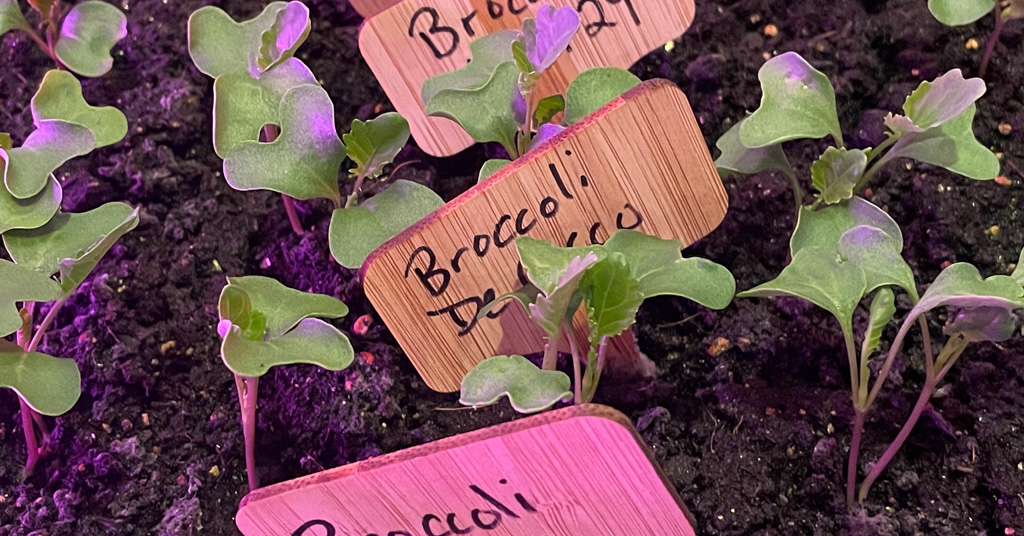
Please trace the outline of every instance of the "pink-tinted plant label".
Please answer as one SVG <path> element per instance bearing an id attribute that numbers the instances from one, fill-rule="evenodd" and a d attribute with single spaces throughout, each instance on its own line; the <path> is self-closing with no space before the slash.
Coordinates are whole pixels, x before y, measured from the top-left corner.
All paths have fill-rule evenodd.
<path id="1" fill-rule="evenodd" d="M 444 440 L 255 491 L 244 499 L 236 523 L 245 536 L 448 536 L 472 534 L 482 536 L 691 536 L 695 533 L 676 492 L 667 483 L 626 417 L 613 409 L 586 404 L 552 412 Z"/>

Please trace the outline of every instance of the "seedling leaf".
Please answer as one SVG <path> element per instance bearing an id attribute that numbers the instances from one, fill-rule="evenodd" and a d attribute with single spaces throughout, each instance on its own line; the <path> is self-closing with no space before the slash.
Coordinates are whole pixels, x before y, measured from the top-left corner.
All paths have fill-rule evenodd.
<path id="1" fill-rule="evenodd" d="M 258 377 L 264 375 L 271 367 L 292 364 L 313 364 L 329 370 L 341 370 L 350 365 L 354 358 L 354 352 L 350 342 L 344 334 L 328 323 L 315 318 L 308 318 L 299 322 L 295 328 L 279 337 L 260 341 L 250 340 L 242 336 L 242 330 L 236 326 L 231 326 L 223 338 L 221 349 L 222 358 L 226 366 L 234 373 L 244 377 Z"/>
<path id="2" fill-rule="evenodd" d="M 976 106 L 972 104 L 962 114 L 938 127 L 922 132 L 911 132 L 903 135 L 882 159 L 882 163 L 900 157 L 910 158 L 941 167 L 975 180 L 991 180 L 997 176 L 1000 168 L 998 159 L 991 151 L 976 140 L 972 127 Z"/>
<path id="3" fill-rule="evenodd" d="M 534 112 L 533 120 L 535 125 L 544 125 L 552 122 L 555 116 L 565 110 L 565 98 L 561 95 L 556 94 L 542 99 L 538 102 Z"/>
<path id="4" fill-rule="evenodd" d="M 57 120 L 44 120 L 38 122 L 36 131 L 30 134 L 21 147 L 4 151 L 0 150 L 0 158 L 3 162 L 4 183 L 8 191 L 17 199 L 29 199 L 40 193 L 46 186 L 50 177 L 57 168 L 72 158 L 87 154 L 96 147 L 96 139 L 90 130 L 86 127 Z"/>
<path id="5" fill-rule="evenodd" d="M 565 126 L 571 126 L 633 88 L 640 84 L 641 80 L 631 73 L 625 70 L 616 68 L 594 68 L 580 73 L 567 90 L 566 97 Z"/>
<path id="6" fill-rule="evenodd" d="M 86 213 L 60 213 L 39 229 L 11 231 L 3 235 L 4 244 L 13 259 L 20 265 L 29 267 L 46 276 L 60 272 L 60 284 L 65 296 L 70 295 L 84 280 L 119 238 L 134 228 L 138 222 L 138 209 L 134 209 L 127 204 L 114 202 L 106 204 Z"/>
<path id="7" fill-rule="evenodd" d="M 356 119 L 352 123 L 350 132 L 343 135 L 343 140 L 348 156 L 357 165 L 349 172 L 354 176 L 360 176 L 370 179 L 375 179 L 382 173 L 384 166 L 392 162 L 406 144 L 410 136 L 409 124 L 402 116 L 394 112 L 389 112 L 367 122 Z"/>
<path id="8" fill-rule="evenodd" d="M 14 197 L 4 188 L 0 188 L 0 234 L 16 229 L 35 229 L 47 223 L 59 209 L 62 198 L 62 189 L 58 181 L 51 176 L 45 188 L 37 195 L 29 199 L 21 200 Z"/>
<path id="9" fill-rule="evenodd" d="M 593 251 L 601 259 L 607 252 L 598 246 L 582 247 L 559 247 L 549 242 L 532 238 L 528 236 L 520 236 L 515 242 L 518 250 L 521 262 L 531 283 L 539 289 L 545 295 L 551 294 L 557 287 L 563 276 L 568 270 L 569 265 L 575 258 L 582 258 Z"/>
<path id="10" fill-rule="evenodd" d="M 473 89 L 445 89 L 438 92 L 430 100 L 426 109 L 428 115 L 448 118 L 459 123 L 466 132 L 477 142 L 498 142 L 507 148 L 515 147 L 515 138 L 521 124 L 515 107 L 516 97 L 522 98 L 518 86 L 519 69 L 514 62 L 510 61 L 498 66 L 493 75 L 483 86 Z"/>
<path id="11" fill-rule="evenodd" d="M 869 315 L 869 323 L 862 346 L 861 358 L 866 359 L 878 349 L 883 330 L 893 317 L 896 311 L 894 293 L 888 288 L 883 287 L 876 292 L 870 306 Z"/>
<path id="12" fill-rule="evenodd" d="M 866 225 L 861 225 L 851 229 L 843 234 L 838 243 L 837 249 L 843 260 L 857 265 L 864 271 L 866 283 L 865 295 L 880 287 L 888 285 L 896 285 L 907 291 L 915 300 L 918 296 L 912 270 L 902 257 L 901 248 L 897 247 L 898 241 L 881 229 Z"/>
<path id="13" fill-rule="evenodd" d="M 681 258 L 682 243 L 663 239 L 632 230 L 619 230 L 603 246 L 609 252 L 622 254 L 628 263 L 632 277 L 637 281 L 639 291 L 644 299 L 664 295 L 681 296 L 713 309 L 722 309 L 728 306 L 735 294 L 735 281 L 732 275 L 726 268 L 710 261 L 698 258 Z"/>
<path id="14" fill-rule="evenodd" d="M 60 285 L 45 275 L 40 274 L 30 268 L 4 260 L 0 259 L 0 314 L 0 338 L 8 336 L 22 327 L 22 321 L 16 305 L 19 302 L 50 302 L 59 299 L 61 295 Z"/>
<path id="15" fill-rule="evenodd" d="M 12 30 L 29 27 L 29 26 L 22 13 L 18 4 L 17 0 L 0 0 L 0 36 L 1 36 Z"/>
<path id="16" fill-rule="evenodd" d="M 188 22 L 188 31 L 189 53 L 199 71 L 213 78 L 229 73 L 248 72 L 249 66 L 249 53 L 262 44 L 262 35 L 275 23 L 278 12 L 286 6 L 286 2 L 279 1 L 268 4 L 256 18 L 240 23 L 235 22 L 229 15 L 219 8 L 212 6 L 203 7 L 192 14 Z"/>
<path id="17" fill-rule="evenodd" d="M 541 126 L 535 136 L 531 141 L 528 150 L 531 150 L 537 147 L 558 135 L 566 129 L 563 126 L 550 123 L 546 123 Z"/>
<path id="18" fill-rule="evenodd" d="M 232 187 L 239 190 L 271 190 L 301 200 L 328 198 L 341 205 L 337 177 L 346 151 L 338 135 L 334 121 L 334 107 L 327 93 L 319 86 L 303 85 L 287 91 L 281 103 L 279 116 L 282 120 L 280 136 L 273 142 L 244 141 L 224 161 L 224 176 Z"/>
<path id="19" fill-rule="evenodd" d="M 959 26 L 973 23 L 992 11 L 996 4 L 994 0 L 929 0 L 928 7 L 935 18 L 947 26 Z"/>
<path id="20" fill-rule="evenodd" d="M 66 71 L 51 70 L 45 76 L 37 92 L 31 100 L 32 115 L 37 128 L 44 120 L 59 120 L 88 128 L 94 135 L 97 148 L 114 144 L 122 140 L 127 132 L 127 120 L 123 113 L 114 107 L 94 107 L 88 104 L 83 97 L 81 84 L 75 76 Z"/>
<path id="21" fill-rule="evenodd" d="M 274 22 L 271 27 L 261 34 L 259 48 L 249 55 L 250 74 L 255 78 L 259 78 L 263 73 L 272 69 L 281 63 L 291 58 L 299 47 L 307 39 L 311 29 L 309 10 L 302 2 L 292 1 L 277 12 Z"/>
<path id="22" fill-rule="evenodd" d="M 66 16 L 61 27 L 60 35 L 54 49 L 56 56 L 71 70 L 85 77 L 98 77 L 108 72 L 114 64 L 110 52 L 116 43 L 127 36 L 127 18 L 120 10 L 108 3 L 95 0 L 90 0 L 75 5 Z"/>
<path id="23" fill-rule="evenodd" d="M 405 180 L 397 180 L 387 189 L 358 206 L 334 210 L 330 226 L 330 251 L 338 263 L 345 267 L 353 269 L 359 268 L 366 259 L 374 250 L 444 204 L 443 200 L 434 192 L 425 186 Z"/>
<path id="24" fill-rule="evenodd" d="M 613 337 L 622 333 L 636 321 L 636 314 L 645 297 L 640 291 L 638 282 L 633 277 L 625 256 L 619 253 L 610 253 L 590 268 L 586 273 L 580 285 L 586 307 L 591 343 L 595 348 L 605 337 Z"/>
<path id="25" fill-rule="evenodd" d="M 570 261 L 556 288 L 548 294 L 536 296 L 534 302 L 527 305 L 532 319 L 546 332 L 549 340 L 558 337 L 561 331 L 562 324 L 571 318 L 580 304 L 581 297 L 579 290 L 581 281 L 590 267 L 599 262 L 596 253 L 591 252 L 582 257 L 576 257 Z"/>
<path id="26" fill-rule="evenodd" d="M 482 182 L 496 173 L 512 162 L 506 159 L 492 159 L 485 162 L 481 168 L 478 179 L 478 183 Z"/>
<path id="27" fill-rule="evenodd" d="M 960 335 L 970 342 L 1000 342 L 1010 339 L 1016 331 L 1016 321 L 1012 312 L 1001 307 L 966 307 L 958 311 L 954 319 L 943 330 L 947 336 Z"/>
<path id="28" fill-rule="evenodd" d="M 1017 281 L 1022 285 L 1024 285 L 1024 249 L 1022 249 L 1019 259 L 1014 270 L 1010 276 Z"/>
<path id="29" fill-rule="evenodd" d="M 549 408 L 560 401 L 572 399 L 571 380 L 567 375 L 559 371 L 544 371 L 521 355 L 491 357 L 480 363 L 465 376 L 462 382 L 460 404 L 476 407 L 486 406 L 496 403 L 503 397 L 507 396 L 513 408 L 519 413 L 535 413 Z"/>
<path id="30" fill-rule="evenodd" d="M 523 25 L 523 33 L 525 40 L 525 52 L 534 69 L 526 73 L 536 72 L 540 73 L 546 71 L 566 49 L 580 27 L 580 16 L 576 9 L 569 7 L 556 8 L 548 4 L 540 6 L 535 19 L 527 19 Z"/>
<path id="31" fill-rule="evenodd" d="M 853 197 L 854 193 L 853 189 L 857 182 L 863 174 L 867 165 L 867 156 L 865 151 L 859 149 L 851 150 L 828 147 L 818 160 L 813 164 L 811 169 L 813 186 L 818 190 L 826 204 L 836 204 Z"/>
<path id="32" fill-rule="evenodd" d="M 795 253 L 790 264 L 785 268 L 775 280 L 765 283 L 747 291 L 739 293 L 737 297 L 763 297 L 792 296 L 805 299 L 826 310 L 836 317 L 845 333 L 852 333 L 852 319 L 853 313 L 865 293 L 867 283 L 862 269 L 854 263 L 843 262 L 832 248 L 827 248 L 814 246 L 804 248 Z"/>
<path id="33" fill-rule="evenodd" d="M 750 148 L 760 148 L 791 140 L 807 138 L 818 139 L 831 134 L 839 145 L 844 144 L 837 114 L 834 90 L 826 75 L 815 69 L 797 53 L 788 52 L 770 60 L 763 65 L 758 74 L 763 93 L 760 107 L 742 123 L 740 133 L 742 144 Z"/>
<path id="34" fill-rule="evenodd" d="M 0 132 L 0 150 L 9 150 L 13 148 L 13 143 L 11 138 L 8 133 Z"/>
<path id="35" fill-rule="evenodd" d="M 719 138 L 715 146 L 722 152 L 715 162 L 720 174 L 724 175 L 730 172 L 745 174 L 754 174 L 766 170 L 777 170 L 789 177 L 794 177 L 795 174 L 780 144 L 769 145 L 761 148 L 749 148 L 742 144 L 740 137 L 740 131 L 744 121 L 740 121 Z"/>
<path id="36" fill-rule="evenodd" d="M 220 304 L 220 314 L 222 319 L 227 319 L 244 328 L 247 320 L 256 312 L 264 316 L 265 334 L 261 333 L 260 341 L 265 337 L 271 339 L 279 338 L 294 328 L 303 320 L 309 318 L 342 318 L 350 311 L 344 303 L 330 296 L 303 292 L 292 289 L 271 278 L 259 276 L 228 277 L 228 283 L 222 292 Z"/>
<path id="37" fill-rule="evenodd" d="M 877 206 L 861 198 L 855 197 L 846 202 L 816 210 L 806 207 L 801 210 L 796 227 L 790 242 L 790 251 L 792 256 L 807 247 L 820 247 L 835 251 L 842 235 L 855 227 L 862 225 L 878 228 L 893 240 L 893 247 L 900 253 L 903 248 L 903 240 L 900 228 L 890 216 Z"/>
<path id="38" fill-rule="evenodd" d="M 264 125 L 279 125 L 286 119 L 281 116 L 283 98 L 291 89 L 304 85 L 317 85 L 316 78 L 306 65 L 296 58 L 290 58 L 256 80 L 245 72 L 228 73 L 217 78 L 214 84 L 214 124 L 213 140 L 216 153 L 222 158 L 226 158 L 246 142 L 258 142 Z"/>
<path id="39" fill-rule="evenodd" d="M 49 416 L 58 416 L 67 412 L 75 405 L 81 394 L 81 376 L 75 360 L 55 357 L 36 352 L 27 352 L 12 342 L 0 340 L 0 387 L 12 388 L 34 410 L 41 414 Z"/>
<path id="40" fill-rule="evenodd" d="M 472 58 L 464 68 L 432 77 L 425 81 L 421 90 L 421 98 L 425 106 L 429 106 L 435 96 L 445 90 L 474 90 L 479 89 L 486 85 L 500 65 L 513 61 L 512 52 L 512 45 L 521 36 L 520 32 L 513 30 L 508 30 L 489 34 L 469 44 Z"/>
<path id="41" fill-rule="evenodd" d="M 912 132 L 921 132 L 941 125 L 961 115 L 987 91 L 984 81 L 978 77 L 965 80 L 960 69 L 953 69 L 932 82 L 924 81 L 906 100 L 904 106 L 905 117 L 886 117 L 886 125 L 896 133 Z"/>
<path id="42" fill-rule="evenodd" d="M 1019 282 L 1010 276 L 998 275 L 984 279 L 973 265 L 965 263 L 957 263 L 949 266 L 940 273 L 911 312 L 908 318 L 915 318 L 926 312 L 941 306 L 965 307 L 998 307 L 1008 311 L 1024 307 L 1024 290 Z"/>

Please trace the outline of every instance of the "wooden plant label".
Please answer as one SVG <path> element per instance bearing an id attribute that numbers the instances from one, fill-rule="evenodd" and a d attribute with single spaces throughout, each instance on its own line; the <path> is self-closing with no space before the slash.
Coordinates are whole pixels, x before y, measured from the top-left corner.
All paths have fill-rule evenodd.
<path id="1" fill-rule="evenodd" d="M 412 134 L 421 149 L 434 156 L 454 155 L 475 143 L 456 123 L 446 119 L 427 117 L 420 96 L 421 85 L 430 77 L 464 67 L 471 57 L 469 45 L 473 40 L 498 30 L 521 28 L 524 19 L 533 17 L 537 8 L 547 3 L 556 7 L 571 6 L 581 12 L 581 29 L 571 43 L 571 51 L 563 56 L 539 81 L 537 94 L 543 96 L 564 92 L 572 80 L 581 72 L 594 67 L 629 67 L 646 54 L 683 34 L 691 24 L 694 14 L 694 0 L 401 0 L 366 20 L 360 32 L 359 45 L 363 56 L 398 112 L 409 121 Z M 363 3 L 379 4 L 385 0 L 363 0 Z"/>
<path id="2" fill-rule="evenodd" d="M 613 409 L 586 404 L 503 424 L 255 491 L 244 498 L 235 522 L 245 536 L 451 536 L 459 534 L 514 536 L 692 536 L 696 533 L 675 490 L 668 484 L 626 417 Z"/>
<path id="3" fill-rule="evenodd" d="M 362 267 L 363 290 L 431 389 L 447 392 L 457 391 L 465 374 L 481 361 L 493 355 L 537 353 L 543 349 L 543 334 L 514 299 L 478 320 L 479 311 L 498 296 L 522 287 L 514 238 L 525 235 L 565 245 L 586 245 L 603 242 L 618 229 L 634 229 L 689 245 L 715 229 L 726 214 L 728 199 L 685 95 L 669 81 L 647 81 L 449 203 L 374 252 Z M 585 334 L 586 322 L 580 317 L 576 323 Z"/>
<path id="4" fill-rule="evenodd" d="M 391 5 L 397 2 L 399 0 L 349 0 L 350 4 L 354 7 L 357 12 L 364 17 L 370 17 L 382 11 Z"/>

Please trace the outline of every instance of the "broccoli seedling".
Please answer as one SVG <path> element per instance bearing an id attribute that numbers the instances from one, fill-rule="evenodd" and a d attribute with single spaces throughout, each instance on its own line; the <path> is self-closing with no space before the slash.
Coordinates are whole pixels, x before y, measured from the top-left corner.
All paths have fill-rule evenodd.
<path id="1" fill-rule="evenodd" d="M 198 70 L 214 79 L 213 139 L 215 152 L 224 160 L 224 174 L 228 184 L 239 191 L 270 190 L 281 194 L 294 233 L 304 233 L 293 201 L 297 200 L 329 199 L 335 206 L 330 232 L 332 253 L 339 262 L 349 268 L 358 267 L 372 250 L 443 204 L 433 190 L 412 182 L 379 180 L 409 139 L 409 124 L 398 113 L 386 113 L 370 121 L 353 120 L 351 131 L 340 138 L 336 127 L 333 102 L 307 66 L 293 55 L 310 33 L 309 9 L 300 2 L 271 2 L 257 18 L 239 23 L 217 7 L 205 7 L 192 14 L 189 21 L 189 52 Z M 345 176 L 346 186 L 351 183 L 351 193 L 344 199 L 338 177 L 346 157 L 356 165 Z M 361 206 L 368 183 L 376 183 L 377 195 Z"/>
<path id="2" fill-rule="evenodd" d="M 975 139 L 972 124 L 976 112 L 975 101 L 985 93 L 985 83 L 979 78 L 965 79 L 959 69 L 950 71 L 931 82 L 923 82 L 906 100 L 903 107 L 904 115 L 890 115 L 883 120 L 888 130 L 886 139 L 876 147 L 864 150 L 846 148 L 838 118 L 834 91 L 827 77 L 815 69 L 798 54 L 790 52 L 773 58 L 764 64 L 758 73 L 763 93 L 760 107 L 725 133 L 716 144 L 721 153 L 715 163 L 722 175 L 732 172 L 750 174 L 766 170 L 780 170 L 792 183 L 797 210 L 803 205 L 803 190 L 781 147 L 782 142 L 800 139 L 817 139 L 831 136 L 837 146 L 828 148 L 812 166 L 812 184 L 817 193 L 813 206 L 840 203 L 861 193 L 886 165 L 899 158 L 908 158 L 938 166 L 976 180 L 992 180 L 999 174 L 999 162 L 995 155 Z"/>
<path id="3" fill-rule="evenodd" d="M 29 5 L 41 18 L 38 31 L 26 19 L 16 0 L 0 0 L 0 35 L 16 30 L 24 32 L 61 68 L 67 68 L 84 77 L 98 77 L 107 73 L 113 66 L 113 59 L 109 53 L 115 44 L 127 36 L 127 17 L 110 3 L 94 0 L 82 2 L 69 9 L 65 8 L 60 0 L 29 0 Z"/>
<path id="4" fill-rule="evenodd" d="M 259 485 L 255 462 L 255 440 L 258 381 L 271 367 L 292 364 L 313 364 L 328 370 L 340 370 L 350 366 L 354 356 L 353 348 L 345 334 L 320 318 L 336 319 L 348 315 L 348 307 L 341 301 L 329 296 L 306 293 L 291 289 L 272 279 L 258 276 L 230 277 L 220 296 L 218 333 L 222 339 L 221 358 L 234 375 L 241 412 L 249 488 L 254 491 Z"/>
<path id="5" fill-rule="evenodd" d="M 429 78 L 422 86 L 421 98 L 429 115 L 455 120 L 476 142 L 496 142 L 502 144 L 510 159 L 496 159 L 486 162 L 480 172 L 481 181 L 524 154 L 640 83 L 639 79 L 627 71 L 613 68 L 592 69 L 580 74 L 569 87 L 565 96 L 555 95 L 538 98 L 535 89 L 541 77 L 567 49 L 580 26 L 579 13 L 571 7 L 555 8 L 549 4 L 539 7 L 536 19 L 526 19 L 521 30 L 508 30 L 487 35 L 469 44 L 472 58 L 466 68 Z M 562 122 L 554 121 L 561 114 Z"/>
<path id="6" fill-rule="evenodd" d="M 905 433 L 909 433 L 935 388 L 969 342 L 1006 339 L 1005 324 L 1012 326 L 1011 310 L 1024 307 L 1024 289 L 1013 278 L 998 275 L 983 281 L 973 266 L 961 263 L 952 265 L 942 272 L 923 296 L 919 296 L 912 270 L 902 257 L 903 237 L 898 225 L 883 210 L 858 196 L 817 210 L 807 207 L 802 208 L 790 244 L 791 261 L 776 279 L 741 293 L 737 297 L 766 297 L 789 296 L 802 298 L 829 312 L 838 320 L 845 342 L 855 414 L 847 474 L 847 500 L 852 503 L 854 499 L 860 445 L 867 414 L 882 388 L 909 329 L 917 322 L 922 332 L 927 378 L 919 406 L 908 422 Z M 870 370 L 871 357 L 878 350 L 882 331 L 896 313 L 894 288 L 903 290 L 915 305 L 903 322 L 873 383 Z M 937 358 L 932 357 L 931 339 L 924 313 L 941 306 L 958 307 L 963 318 L 945 331 L 951 336 Z M 864 299 L 872 295 L 868 324 L 858 353 L 853 325 L 854 314 Z M 862 487 L 859 497 L 863 500 L 869 488 L 906 437 L 902 434 L 882 459 L 875 465 Z M 982 321 L 1000 322 L 995 328 Z"/>
<path id="7" fill-rule="evenodd" d="M 723 309 L 733 300 L 735 282 L 730 272 L 722 266 L 700 258 L 682 258 L 680 242 L 645 235 L 637 231 L 621 230 L 604 244 L 587 247 L 561 248 L 544 241 L 522 236 L 515 242 L 530 284 L 516 292 L 500 297 L 481 312 L 481 317 L 505 299 L 516 299 L 526 308 L 531 318 L 547 335 L 542 367 L 538 367 L 522 356 L 494 356 L 482 362 L 467 374 L 462 383 L 461 403 L 476 407 L 492 404 L 507 396 L 515 410 L 524 413 L 543 411 L 563 399 L 574 398 L 576 404 L 592 401 L 605 365 L 609 341 L 630 328 L 643 301 L 651 297 L 667 295 L 684 297 L 714 309 Z M 555 369 L 558 347 L 564 335 L 569 341 L 573 366 L 573 378 Z M 572 319 L 581 305 L 585 309 L 588 322 L 587 346 L 580 348 Z"/>
<path id="8" fill-rule="evenodd" d="M 994 28 L 988 39 L 979 67 L 979 77 L 984 78 L 995 47 L 1008 21 L 1024 18 L 1024 0 L 928 0 L 928 9 L 938 21 L 947 26 L 961 26 L 971 24 L 979 20 L 987 14 L 992 13 L 995 20 Z"/>
<path id="9" fill-rule="evenodd" d="M 73 408 L 81 393 L 80 374 L 74 360 L 50 356 L 37 351 L 45 334 L 65 304 L 117 240 L 138 225 L 138 210 L 121 203 L 109 203 L 89 212 L 79 214 L 59 213 L 42 226 L 5 231 L 2 236 L 5 248 L 14 262 L 0 260 L 0 387 L 12 388 L 18 395 L 22 414 L 22 424 L 28 452 L 24 472 L 29 476 L 46 450 L 45 441 L 49 434 L 43 415 L 58 416 Z M 41 323 L 34 327 L 33 317 L 37 304 L 52 303 Z M 2 339 L 16 332 L 16 343 Z M 44 445 L 40 446 L 38 437 L 43 437 Z"/>

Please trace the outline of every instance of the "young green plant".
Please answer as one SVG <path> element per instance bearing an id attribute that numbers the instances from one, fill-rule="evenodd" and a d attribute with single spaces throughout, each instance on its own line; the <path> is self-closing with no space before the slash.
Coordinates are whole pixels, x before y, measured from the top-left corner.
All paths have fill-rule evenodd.
<path id="1" fill-rule="evenodd" d="M 348 338 L 339 330 L 320 318 L 336 319 L 347 315 L 349 309 L 341 301 L 329 296 L 306 293 L 291 289 L 272 279 L 258 276 L 230 277 L 220 296 L 218 333 L 222 339 L 221 358 L 234 375 L 241 413 L 249 488 L 254 491 L 259 485 L 255 459 L 256 412 L 259 378 L 275 366 L 294 364 L 313 364 L 328 370 L 342 370 L 351 364 L 354 353 Z"/>
<path id="2" fill-rule="evenodd" d="M 858 196 L 817 210 L 807 207 L 802 208 L 790 244 L 791 262 L 776 279 L 741 293 L 737 297 L 766 297 L 789 296 L 802 298 L 831 313 L 838 320 L 844 339 L 849 367 L 852 398 L 855 413 L 847 473 L 847 500 L 852 503 L 855 493 L 859 453 L 866 417 L 886 380 L 908 332 L 916 322 L 922 331 L 927 377 L 921 400 L 903 431 L 908 434 L 937 385 L 956 361 L 968 341 L 1000 340 L 1005 331 L 991 331 L 985 322 L 999 320 L 1001 329 L 1013 321 L 1008 311 L 1024 306 L 1021 285 L 1010 277 L 998 276 L 983 281 L 973 266 L 962 263 L 952 265 L 942 272 L 923 296 L 919 295 L 912 271 L 902 257 L 903 237 L 898 225 L 880 208 Z M 915 305 L 903 322 L 872 385 L 870 364 L 874 353 L 880 348 L 882 331 L 897 312 L 893 288 L 903 290 Z M 933 358 L 930 334 L 925 313 L 940 306 L 957 307 L 962 318 L 946 330 L 951 336 L 937 358 Z M 906 438 L 903 432 L 880 462 L 875 464 L 861 489 L 860 500 Z M 858 353 L 853 316 L 863 300 L 872 295 L 868 313 L 868 321 Z"/>
<path id="3" fill-rule="evenodd" d="M 947 26 L 961 26 L 971 24 L 981 19 L 988 13 L 992 13 L 995 21 L 993 30 L 988 39 L 981 61 L 979 69 L 979 76 L 984 78 L 996 45 L 1008 21 L 1024 18 L 1024 0 L 928 0 L 928 9 L 938 21 Z"/>
<path id="4" fill-rule="evenodd" d="M 562 400 L 573 398 L 578 405 L 593 400 L 606 363 L 609 341 L 634 325 L 639 307 L 648 298 L 667 295 L 684 297 L 714 309 L 722 309 L 731 302 L 735 291 L 735 282 L 730 272 L 722 266 L 700 258 L 682 258 L 680 242 L 662 239 L 631 230 L 620 230 L 603 245 L 563 248 L 528 237 L 521 237 L 515 242 L 530 284 L 516 292 L 500 297 L 480 314 L 484 315 L 503 300 L 516 299 L 525 307 L 531 318 L 547 335 L 542 367 L 538 367 L 522 356 L 495 356 L 484 361 L 467 374 L 462 383 L 461 403 L 476 407 L 492 404 L 507 396 L 517 412 L 528 413 L 544 410 Z M 573 366 L 573 379 L 556 369 L 558 347 L 564 337 L 569 341 Z M 585 309 L 588 324 L 587 345 L 582 347 L 572 319 L 581 306 Z"/>
<path id="5" fill-rule="evenodd" d="M 332 248 L 338 261 L 348 267 L 358 267 L 371 250 L 443 204 L 432 190 L 416 183 L 398 180 L 388 184 L 382 178 L 384 168 L 394 159 L 410 137 L 408 123 L 396 113 L 388 113 L 368 122 L 356 120 L 342 142 L 335 125 L 334 104 L 308 67 L 293 55 L 310 33 L 309 9 L 301 2 L 271 2 L 257 18 L 239 24 L 219 8 L 208 6 L 194 12 L 189 21 L 189 52 L 198 70 L 214 79 L 213 139 L 215 152 L 224 160 L 224 175 L 230 186 L 241 191 L 268 190 L 281 194 L 293 229 L 298 235 L 304 232 L 293 200 L 329 199 L 335 208 L 330 231 Z M 342 196 L 338 175 L 347 156 L 355 165 L 345 178 L 352 186 L 347 199 Z M 370 183 L 378 194 L 360 207 Z"/>
<path id="6" fill-rule="evenodd" d="M 986 92 L 985 83 L 979 78 L 964 79 L 960 70 L 952 70 L 930 82 L 923 82 L 906 100 L 903 107 L 904 115 L 889 114 L 884 121 L 888 130 L 886 139 L 876 147 L 867 149 L 849 149 L 845 146 L 836 108 L 835 94 L 829 79 L 796 53 L 788 52 L 771 59 L 763 65 L 758 74 L 763 92 L 760 107 L 725 133 L 716 144 L 721 153 L 715 163 L 722 175 L 732 172 L 750 174 L 766 170 L 781 171 L 791 181 L 798 213 L 803 203 L 803 190 L 782 148 L 784 142 L 801 139 L 819 139 L 830 135 L 836 146 L 829 147 L 811 167 L 812 185 L 817 192 L 813 206 L 841 203 L 861 193 L 885 166 L 899 158 L 908 158 L 941 167 L 975 180 L 992 180 L 999 174 L 999 161 L 993 153 L 975 139 L 972 124 L 976 110 L 974 102 Z"/>
<path id="7" fill-rule="evenodd" d="M 509 158 L 486 161 L 480 173 L 481 182 L 509 163 L 577 122 L 640 83 L 637 77 L 622 69 L 598 68 L 583 72 L 572 83 L 564 96 L 557 94 L 539 98 L 536 92 L 538 81 L 566 50 L 580 27 L 580 14 L 571 7 L 555 8 L 549 4 L 539 7 L 536 19 L 526 19 L 521 30 L 507 30 L 485 36 L 469 44 L 472 58 L 466 68 L 429 78 L 422 87 L 421 98 L 429 115 L 453 119 L 477 142 L 497 142 L 505 149 Z"/>
<path id="8" fill-rule="evenodd" d="M 116 43 L 127 36 L 127 17 L 110 3 L 96 0 L 86 0 L 66 9 L 61 0 L 28 0 L 28 4 L 41 20 L 37 31 L 26 19 L 17 0 L 0 0 L 0 36 L 10 31 L 21 31 L 30 37 L 42 51 L 48 55 L 61 69 L 66 68 L 84 77 L 98 77 L 107 73 L 114 66 L 110 51 Z"/>

